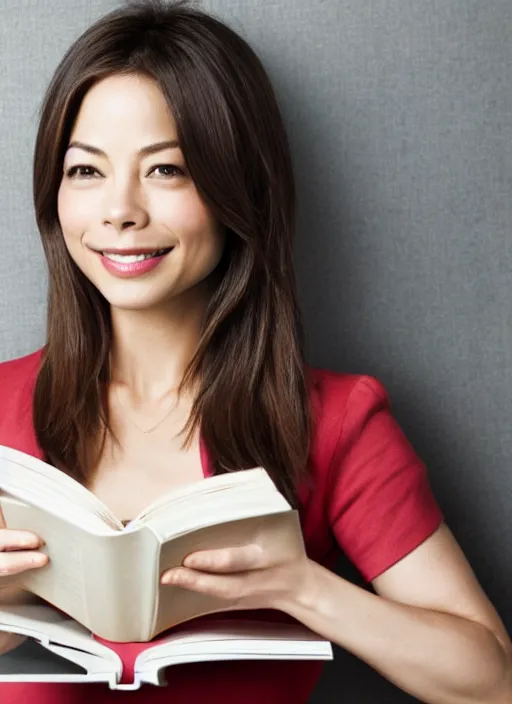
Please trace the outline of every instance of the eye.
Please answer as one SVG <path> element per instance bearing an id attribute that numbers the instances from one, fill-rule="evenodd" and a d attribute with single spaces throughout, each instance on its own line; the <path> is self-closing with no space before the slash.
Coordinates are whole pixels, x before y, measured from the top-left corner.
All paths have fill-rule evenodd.
<path id="1" fill-rule="evenodd" d="M 67 170 L 66 175 L 69 178 L 89 179 L 94 176 L 94 172 L 98 173 L 94 167 L 86 165 L 77 165 L 72 167 Z"/>
<path id="2" fill-rule="evenodd" d="M 184 171 L 180 168 L 171 164 L 162 164 L 154 167 L 150 170 L 149 175 L 158 171 L 161 170 L 160 176 L 164 178 L 169 178 L 175 176 L 184 176 Z"/>

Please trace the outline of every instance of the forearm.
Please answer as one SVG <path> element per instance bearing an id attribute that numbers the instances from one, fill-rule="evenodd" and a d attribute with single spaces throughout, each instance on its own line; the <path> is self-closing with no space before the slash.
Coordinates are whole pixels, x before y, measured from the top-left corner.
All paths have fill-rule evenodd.
<path id="1" fill-rule="evenodd" d="M 346 581 L 315 563 L 310 563 L 311 570 L 306 589 L 294 599 L 280 605 L 282 609 L 321 635 L 356 655 L 408 693 L 429 704 L 512 704 L 512 665 L 510 655 L 490 631 L 476 623 L 451 615 L 396 603 L 368 592 Z"/>

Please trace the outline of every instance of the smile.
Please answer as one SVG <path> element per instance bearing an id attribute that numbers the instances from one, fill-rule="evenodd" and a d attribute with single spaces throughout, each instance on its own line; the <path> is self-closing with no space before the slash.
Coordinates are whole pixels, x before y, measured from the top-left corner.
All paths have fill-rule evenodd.
<path id="1" fill-rule="evenodd" d="M 95 250 L 96 254 L 107 271 L 117 277 L 124 278 L 131 278 L 141 276 L 154 270 L 172 251 L 174 247 L 149 250 L 138 249 L 134 249 L 122 251 L 113 249 L 100 251 Z"/>
<path id="2" fill-rule="evenodd" d="M 147 260 L 155 257 L 159 257 L 164 255 L 171 251 L 172 248 L 167 248 L 139 254 L 122 254 L 118 252 L 111 252 L 103 251 L 102 255 L 112 261 L 123 263 L 130 263 Z"/>

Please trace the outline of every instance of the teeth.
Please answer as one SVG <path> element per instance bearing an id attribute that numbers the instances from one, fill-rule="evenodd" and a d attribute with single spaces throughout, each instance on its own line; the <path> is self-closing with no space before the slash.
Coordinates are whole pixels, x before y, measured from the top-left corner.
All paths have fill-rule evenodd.
<path id="1" fill-rule="evenodd" d="M 117 253 L 111 253 L 103 252 L 103 256 L 113 261 L 126 264 L 138 262 L 163 254 L 167 250 L 158 250 L 151 253 L 142 254 L 138 255 L 124 255 Z"/>

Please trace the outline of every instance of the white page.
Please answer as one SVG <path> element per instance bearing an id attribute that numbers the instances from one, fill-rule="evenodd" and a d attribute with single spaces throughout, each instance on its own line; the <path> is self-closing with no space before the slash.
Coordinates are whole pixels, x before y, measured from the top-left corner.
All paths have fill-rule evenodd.
<path id="1" fill-rule="evenodd" d="M 0 490 L 30 504 L 38 506 L 88 530 L 97 534 L 103 534 L 103 528 L 118 530 L 133 530 L 139 524 L 147 522 L 153 514 L 169 506 L 176 506 L 183 501 L 189 506 L 197 501 L 197 497 L 217 492 L 229 491 L 230 487 L 244 489 L 247 494 L 259 487 L 267 487 L 269 491 L 281 496 L 264 468 L 257 468 L 209 477 L 173 490 L 156 499 L 147 507 L 125 528 L 119 519 L 91 492 L 74 479 L 44 461 L 9 447 L 0 445 Z"/>
<path id="2" fill-rule="evenodd" d="M 61 511 L 66 510 L 69 503 L 75 511 L 85 515 L 93 515 L 100 519 L 112 528 L 122 529 L 122 524 L 105 504 L 78 482 L 65 473 L 37 458 L 17 450 L 0 445 L 0 489 L 15 496 L 46 508 L 49 499 Z M 44 492 L 44 499 L 40 498 Z"/>
<path id="3" fill-rule="evenodd" d="M 31 496 L 23 488 L 18 492 L 16 487 L 12 486 L 12 491 L 18 493 L 15 495 L 1 490 L 2 483 L 0 477 L 0 505 L 13 504 L 21 505 L 32 517 L 36 511 L 52 516 L 86 533 L 98 536 L 108 536 L 120 534 L 121 530 L 109 527 L 102 519 L 95 515 L 78 510 L 74 504 L 68 503 L 67 499 L 63 499 L 56 503 L 54 496 L 50 497 L 43 491 Z M 20 494 L 25 495 L 22 499 Z"/>
<path id="4" fill-rule="evenodd" d="M 264 487 L 273 492 L 278 491 L 268 474 L 263 468 L 253 468 L 253 469 L 211 476 L 179 487 L 167 492 L 153 501 L 137 516 L 130 522 L 129 527 L 137 523 L 146 523 L 161 509 L 166 509 L 172 506 L 173 510 L 183 502 L 195 502 L 198 497 L 202 497 L 212 493 L 230 491 L 239 487 L 246 492 L 250 492 L 253 488 Z"/>
<path id="5" fill-rule="evenodd" d="M 58 655 L 64 659 L 77 665 L 85 669 L 87 675 L 97 675 L 101 674 L 107 676 L 102 678 L 105 681 L 117 680 L 116 674 L 121 674 L 115 672 L 112 662 L 106 661 L 103 657 L 93 654 L 65 646 L 55 644 L 50 642 L 43 645 L 46 649 Z M 78 677 L 81 674 L 83 678 L 86 673 L 76 673 Z"/>
<path id="6" fill-rule="evenodd" d="M 135 662 L 135 671 L 150 670 L 153 663 L 158 667 L 163 667 L 162 661 L 170 665 L 182 662 L 222 659 L 238 659 L 243 657 L 293 659 L 298 658 L 327 660 L 333 657 L 331 643 L 300 624 L 293 624 L 253 621 L 226 621 L 216 620 L 191 624 L 187 629 L 171 634 L 156 645 L 140 653 Z"/>
<path id="7" fill-rule="evenodd" d="M 201 497 L 188 497 L 175 506 L 164 506 L 152 513 L 151 518 L 147 523 L 154 532 L 164 541 L 210 526 L 242 519 L 284 512 L 292 509 L 290 505 L 279 492 L 256 486 L 248 490 L 244 487 L 232 487 L 229 491 L 209 493 Z"/>
<path id="8" fill-rule="evenodd" d="M 95 672 L 93 673 L 82 673 L 50 674 L 0 674 L 0 683 L 16 683 L 20 682 L 25 683 L 55 683 L 59 684 L 66 683 L 107 683 L 112 689 L 116 688 L 116 680 L 111 673 Z M 137 689 L 140 685 L 140 679 Z M 151 673 L 152 678 L 155 676 Z"/>
<path id="9" fill-rule="evenodd" d="M 0 631 L 15 633 L 33 638 L 39 641 L 44 645 L 51 643 L 67 646 L 86 653 L 92 654 L 110 664 L 108 669 L 120 675 L 122 671 L 122 663 L 118 655 L 113 651 L 93 638 L 92 634 L 87 629 L 77 622 L 50 605 L 44 604 L 17 604 L 0 606 Z"/>

